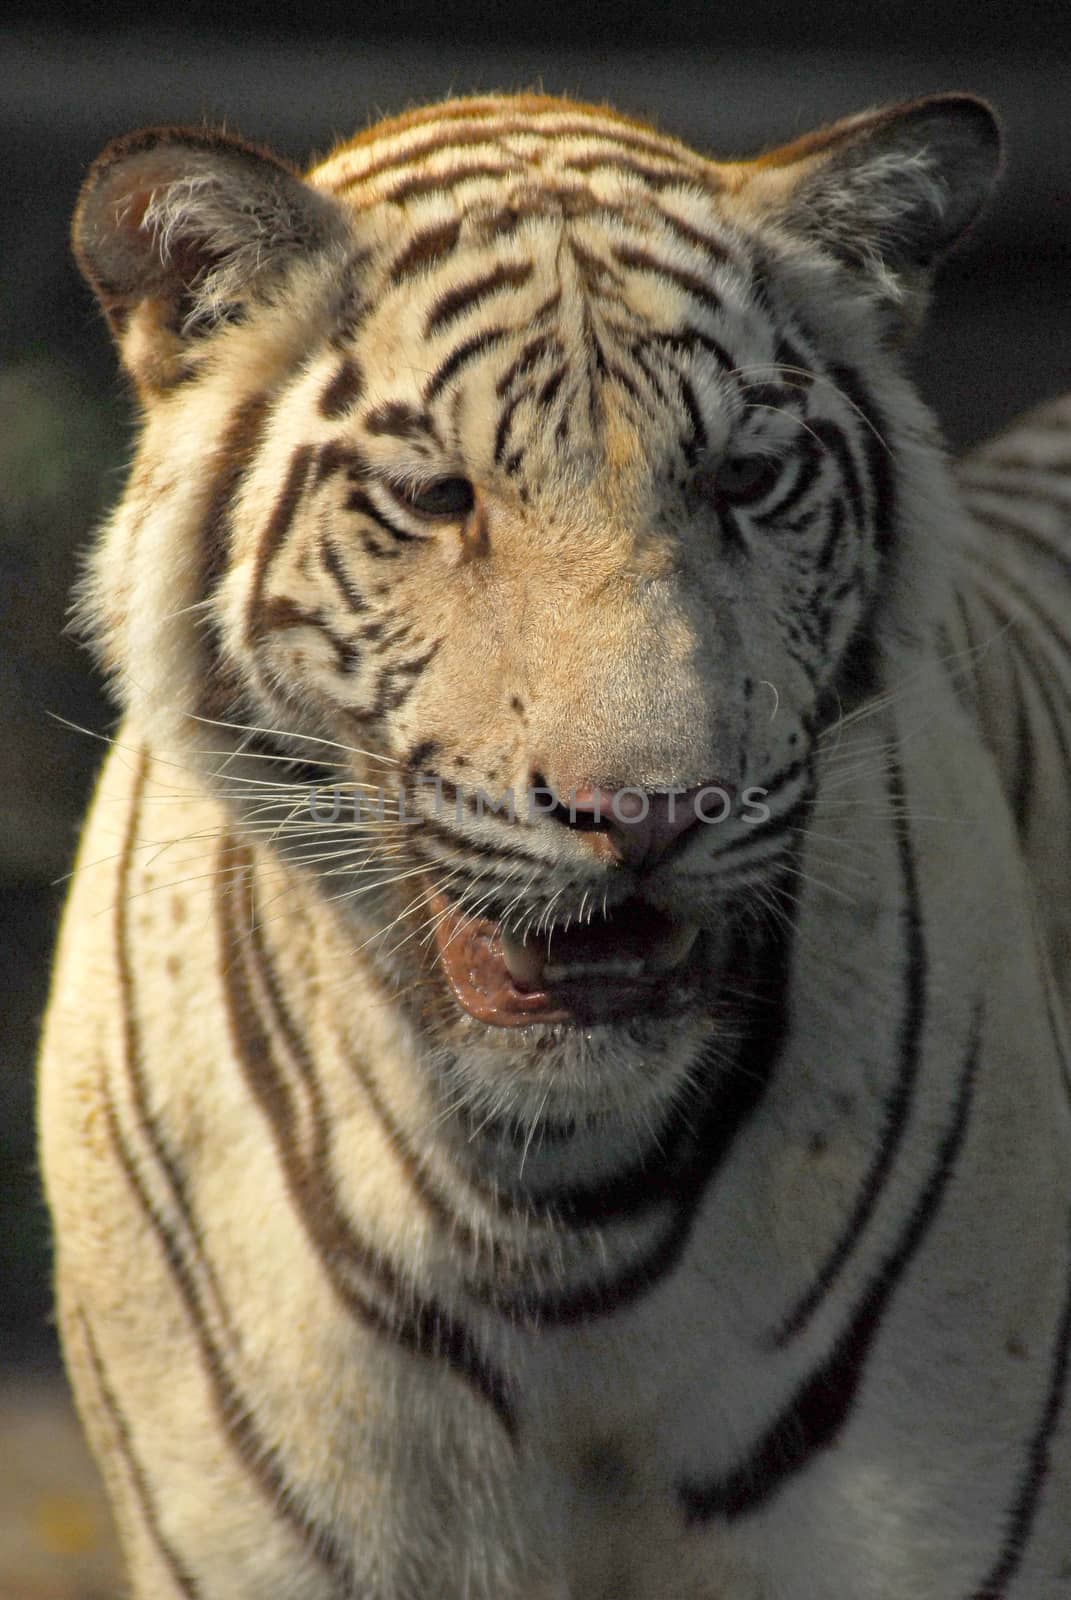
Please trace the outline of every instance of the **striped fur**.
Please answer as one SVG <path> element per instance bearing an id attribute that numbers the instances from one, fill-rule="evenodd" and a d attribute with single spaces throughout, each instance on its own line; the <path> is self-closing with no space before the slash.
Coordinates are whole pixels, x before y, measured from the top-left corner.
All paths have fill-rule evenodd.
<path id="1" fill-rule="evenodd" d="M 451 102 L 376 125 L 301 176 L 226 134 L 155 129 L 111 145 L 86 179 L 74 240 L 143 405 L 138 458 L 88 569 L 81 610 L 126 711 L 86 831 L 60 948 L 43 1055 L 41 1126 L 65 1348 L 84 1420 L 109 1482 L 138 1600 L 423 1600 L 1049 1600 L 1071 1592 L 1071 1091 L 1066 1040 L 1071 669 L 1066 618 L 1071 407 L 1046 407 L 951 470 L 898 354 L 925 309 L 932 266 L 972 221 L 994 176 L 998 138 L 982 103 L 953 95 L 852 118 L 749 163 L 713 163 L 643 124 L 573 102 L 515 96 Z M 700 928 L 676 1009 L 494 1028 L 456 1002 L 435 928 L 451 916 L 534 940 L 620 924 L 639 907 L 656 924 Z M 715 781 L 766 795 L 764 820 L 693 828 L 660 854 L 629 852 L 627 831 L 505 808 L 508 791 L 692 791 Z"/>

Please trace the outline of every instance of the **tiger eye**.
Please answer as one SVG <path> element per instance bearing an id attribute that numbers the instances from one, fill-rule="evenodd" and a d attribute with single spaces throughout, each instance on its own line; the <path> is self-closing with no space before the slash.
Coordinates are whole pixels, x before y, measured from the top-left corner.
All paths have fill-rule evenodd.
<path id="1" fill-rule="evenodd" d="M 394 492 L 407 508 L 421 516 L 431 518 L 460 518 L 466 516 L 472 511 L 475 500 L 473 487 L 469 480 L 462 477 L 442 477 L 414 487 L 395 487 Z"/>
<path id="2" fill-rule="evenodd" d="M 771 491 L 783 471 L 783 462 L 758 453 L 727 456 L 714 467 L 698 472 L 693 479 L 694 488 L 703 497 L 716 503 L 740 505 L 760 500 Z"/>

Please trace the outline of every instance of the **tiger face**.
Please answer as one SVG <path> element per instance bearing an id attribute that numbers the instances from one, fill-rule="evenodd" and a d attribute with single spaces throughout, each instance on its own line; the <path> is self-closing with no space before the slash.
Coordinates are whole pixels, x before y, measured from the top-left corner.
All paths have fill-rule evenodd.
<path id="1" fill-rule="evenodd" d="M 789 881 L 818 780 L 818 733 L 834 711 L 873 687 L 890 653 L 909 648 L 941 579 L 924 531 L 950 494 L 929 420 L 899 368 L 896 347 L 920 309 L 931 264 L 972 221 L 993 178 L 998 144 L 989 110 L 967 97 L 943 97 L 852 119 L 752 163 L 713 164 L 638 123 L 563 101 L 508 96 L 438 107 L 434 140 L 417 112 L 341 146 L 303 180 L 270 156 L 225 136 L 152 130 L 111 147 L 90 174 L 74 231 L 81 263 L 106 307 L 146 411 L 138 463 L 90 579 L 88 612 L 128 700 L 163 745 L 182 748 L 245 821 L 275 819 L 274 847 L 319 876 L 438 1063 L 490 1094 L 508 1064 L 511 1093 L 541 1104 L 583 1081 L 592 1105 L 670 1092 L 716 1040 L 724 979 Z"/>

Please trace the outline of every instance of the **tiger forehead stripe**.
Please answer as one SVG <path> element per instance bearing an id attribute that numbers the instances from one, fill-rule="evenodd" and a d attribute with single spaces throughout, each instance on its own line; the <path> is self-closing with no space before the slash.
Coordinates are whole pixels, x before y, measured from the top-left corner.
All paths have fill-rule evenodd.
<path id="1" fill-rule="evenodd" d="M 393 284 L 397 285 L 413 274 L 448 256 L 456 247 L 461 229 L 460 219 L 452 218 L 425 229 L 414 236 L 396 258 L 388 273 Z"/>
<path id="2" fill-rule="evenodd" d="M 357 150 L 419 131 L 431 124 L 452 124 L 494 119 L 515 121 L 522 117 L 524 128 L 550 123 L 553 118 L 569 118 L 585 128 L 596 125 L 612 127 L 641 137 L 652 146 L 669 147 L 694 158 L 694 152 L 671 135 L 663 135 L 649 123 L 608 106 L 598 106 L 564 97 L 525 93 L 514 95 L 481 95 L 419 108 L 373 124 L 340 147 L 346 151 Z"/>
<path id="3" fill-rule="evenodd" d="M 424 331 L 426 335 L 439 332 L 466 312 L 473 310 L 483 301 L 504 290 L 521 286 L 531 278 L 534 268 L 530 261 L 518 262 L 502 262 L 483 275 L 467 283 L 450 288 L 434 302 L 427 315 Z"/>
<path id="4" fill-rule="evenodd" d="M 467 364 L 508 339 L 513 331 L 504 326 L 492 326 L 473 335 L 453 349 L 431 376 L 422 394 L 425 404 L 429 404 Z"/>
<path id="5" fill-rule="evenodd" d="M 714 165 L 671 138 L 660 136 L 656 131 L 600 114 L 597 110 L 586 116 L 566 102 L 551 102 L 549 112 L 518 118 L 514 108 L 507 103 L 505 113 L 460 110 L 456 119 L 444 114 L 438 134 L 426 138 L 427 124 L 393 133 L 389 124 L 370 131 L 363 145 L 352 142 L 333 153 L 321 169 L 326 185 L 337 193 L 353 185 L 367 185 L 385 174 L 416 166 L 445 152 L 481 146 L 503 148 L 502 141 L 522 141 L 528 145 L 567 143 L 573 152 L 577 141 L 600 141 L 625 151 L 678 163 L 681 176 L 718 190 L 724 182 Z M 387 144 L 388 151 L 375 160 L 376 148 Z M 392 138 L 400 141 L 390 150 Z M 509 153 L 519 150 L 515 143 Z"/>
<path id="6" fill-rule="evenodd" d="M 375 407 L 364 417 L 364 426 L 369 433 L 376 435 L 386 435 L 405 440 L 424 434 L 438 441 L 438 433 L 433 420 L 427 413 L 418 411 L 404 401 L 390 401 Z"/>
<path id="7" fill-rule="evenodd" d="M 650 273 L 662 279 L 667 280 L 702 304 L 709 314 L 716 315 L 722 311 L 722 303 L 708 281 L 700 275 L 666 262 L 644 250 L 634 246 L 614 245 L 612 249 L 614 257 L 621 265 L 634 271 Z"/>
<path id="8" fill-rule="evenodd" d="M 352 356 L 347 355 L 342 360 L 320 398 L 319 406 L 321 414 L 328 419 L 334 419 L 343 415 L 360 398 L 364 388 L 364 380 L 360 367 Z"/>
<path id="9" fill-rule="evenodd" d="M 488 179 L 505 178 L 512 176 L 516 169 L 512 166 L 499 163 L 476 163 L 427 172 L 420 172 L 393 187 L 380 197 L 390 203 L 401 205 L 409 201 L 442 191 L 449 191 L 462 185 Z"/>

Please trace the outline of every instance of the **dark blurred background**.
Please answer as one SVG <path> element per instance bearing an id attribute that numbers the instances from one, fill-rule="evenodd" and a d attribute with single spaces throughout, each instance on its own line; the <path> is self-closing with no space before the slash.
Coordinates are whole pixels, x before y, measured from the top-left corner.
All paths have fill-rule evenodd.
<path id="1" fill-rule="evenodd" d="M 0 1103 L 0 1349 L 10 1372 L 55 1362 L 49 1312 L 46 1223 L 35 1171 L 31 1069 L 59 904 L 99 746 L 50 715 L 102 732 L 111 719 L 88 659 L 63 633 L 67 597 L 89 529 L 119 489 L 129 446 L 130 412 L 102 324 L 68 257 L 68 219 L 87 163 L 110 137 L 145 123 L 219 120 L 299 161 L 377 116 L 451 92 L 531 86 L 614 103 L 718 154 L 744 154 L 850 111 L 939 89 L 970 89 L 990 98 L 1005 120 L 1010 155 L 1003 191 L 966 251 L 946 267 L 931 324 L 915 355 L 918 380 L 957 449 L 983 437 L 1022 408 L 1068 385 L 1068 335 L 1071 330 L 1071 7 L 1062 2 L 1005 7 L 833 0 L 805 7 L 776 0 L 688 0 L 602 9 L 576 0 L 521 0 L 478 6 L 421 0 L 384 7 L 326 2 L 286 18 L 256 8 L 187 5 L 153 13 L 172 21 L 146 26 L 146 7 L 114 5 L 86 17 L 8 4 L 0 38 L 2 356 L 0 360 L 0 566 L 2 577 L 0 836 L 2 1013 L 6 1038 Z"/>

